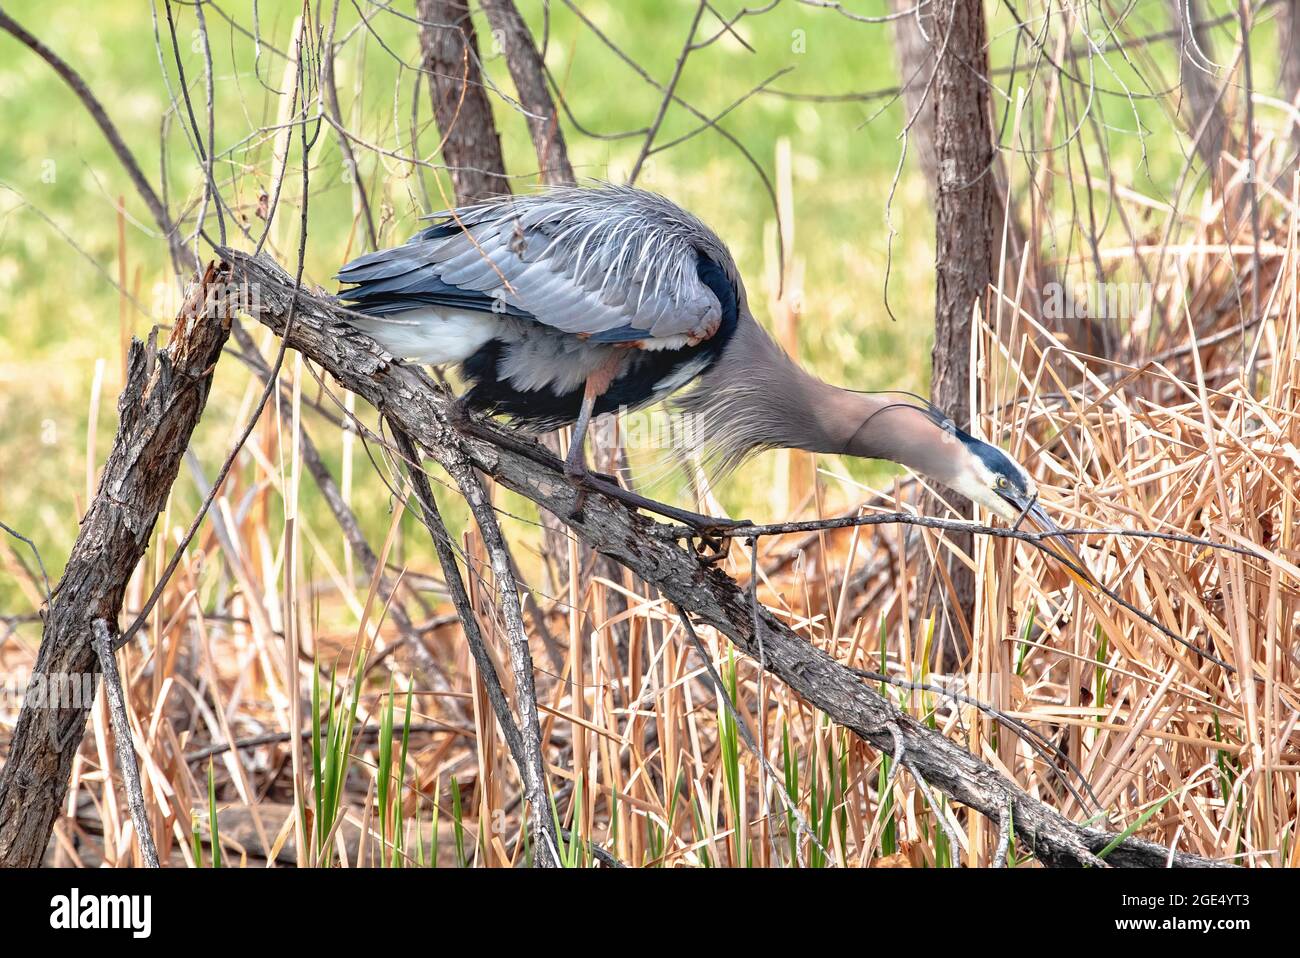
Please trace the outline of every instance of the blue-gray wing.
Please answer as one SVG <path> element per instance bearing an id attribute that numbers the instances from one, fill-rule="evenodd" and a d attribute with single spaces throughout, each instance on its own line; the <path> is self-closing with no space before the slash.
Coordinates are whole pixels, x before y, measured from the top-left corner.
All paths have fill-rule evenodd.
<path id="1" fill-rule="evenodd" d="M 355 286 L 339 294 L 358 310 L 378 317 L 425 306 L 488 311 L 530 319 L 595 342 L 708 339 L 719 327 L 723 310 L 716 292 L 701 279 L 701 269 L 714 268 L 725 256 L 727 273 L 735 274 L 725 247 L 706 226 L 662 197 L 635 189 L 608 186 L 599 188 L 560 188 L 526 197 L 508 198 L 437 214 L 438 222 L 403 246 L 366 255 L 342 268 L 338 280 Z"/>

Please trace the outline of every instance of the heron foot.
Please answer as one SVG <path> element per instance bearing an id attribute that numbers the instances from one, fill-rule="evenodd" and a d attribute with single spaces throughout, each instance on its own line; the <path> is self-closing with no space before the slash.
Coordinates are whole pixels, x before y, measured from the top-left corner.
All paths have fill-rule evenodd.
<path id="1" fill-rule="evenodd" d="M 726 559 L 729 553 L 731 538 L 711 535 L 696 529 L 696 535 L 688 537 L 686 541 L 697 560 L 706 567 L 716 566 Z"/>
<path id="2" fill-rule="evenodd" d="M 624 488 L 610 476 L 592 472 L 581 463 L 564 462 L 563 469 L 564 478 L 575 488 L 577 495 L 566 517 L 571 520 L 581 520 L 587 495 L 592 491 L 621 502 L 628 506 L 656 514 L 686 527 L 676 538 L 685 539 L 692 553 L 705 565 L 715 565 L 725 559 L 729 552 L 730 538 L 726 533 L 732 529 L 752 525 L 749 521 L 710 516 L 661 503 Z"/>
<path id="3" fill-rule="evenodd" d="M 464 396 L 455 396 L 449 404 L 449 419 L 454 427 L 461 429 L 473 423 L 474 415 Z"/>
<path id="4" fill-rule="evenodd" d="M 574 488 L 576 492 L 576 497 L 569 511 L 568 519 L 576 521 L 580 521 L 583 517 L 583 510 L 587 494 L 591 486 L 592 474 L 582 465 L 565 460 L 563 471 L 566 479 Z"/>

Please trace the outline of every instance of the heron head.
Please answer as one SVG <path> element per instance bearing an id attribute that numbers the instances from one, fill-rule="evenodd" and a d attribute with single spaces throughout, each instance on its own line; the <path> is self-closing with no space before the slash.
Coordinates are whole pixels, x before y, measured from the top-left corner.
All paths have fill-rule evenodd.
<path id="1" fill-rule="evenodd" d="M 945 481 L 953 490 L 985 508 L 1012 526 L 1021 525 L 1026 521 L 1037 531 L 1049 533 L 1059 531 L 1038 500 L 1037 488 L 1026 470 L 1001 450 L 959 430 L 955 429 L 957 464 Z M 1068 538 L 1059 536 L 1043 540 L 1043 545 L 1065 564 L 1066 570 L 1072 580 L 1090 590 L 1096 590 L 1097 584 Z"/>

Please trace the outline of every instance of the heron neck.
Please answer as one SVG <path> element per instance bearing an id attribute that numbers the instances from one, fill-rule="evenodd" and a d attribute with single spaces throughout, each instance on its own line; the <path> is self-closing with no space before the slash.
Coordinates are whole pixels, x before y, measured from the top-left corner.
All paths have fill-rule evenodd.
<path id="1" fill-rule="evenodd" d="M 957 441 L 953 435 L 897 396 L 855 392 L 826 383 L 797 365 L 752 318 L 740 325 L 726 352 L 695 394 L 687 396 L 682 405 L 707 414 L 708 440 L 725 469 L 735 465 L 751 452 L 766 448 L 797 448 L 817 453 L 838 454 L 895 461 L 943 482 L 956 459 L 951 444 Z"/>
<path id="2" fill-rule="evenodd" d="M 891 394 L 868 394 L 840 388 L 804 373 L 808 380 L 801 389 L 804 414 L 817 424 L 810 441 L 798 445 L 810 451 L 892 461 L 943 482 L 955 458 L 955 436 L 932 420 L 905 397 Z"/>

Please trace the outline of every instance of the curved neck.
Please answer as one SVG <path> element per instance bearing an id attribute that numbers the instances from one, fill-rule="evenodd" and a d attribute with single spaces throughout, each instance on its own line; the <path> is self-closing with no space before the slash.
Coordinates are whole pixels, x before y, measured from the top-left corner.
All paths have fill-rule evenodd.
<path id="1" fill-rule="evenodd" d="M 951 444 L 959 442 L 954 435 L 896 396 L 859 393 L 829 385 L 798 366 L 751 317 L 745 317 L 715 367 L 702 379 L 699 387 L 679 402 L 683 409 L 700 417 L 705 440 L 724 469 L 735 466 L 750 453 L 767 448 L 797 448 L 819 453 L 839 454 L 896 461 L 943 483 L 949 478 L 957 458 Z"/>

